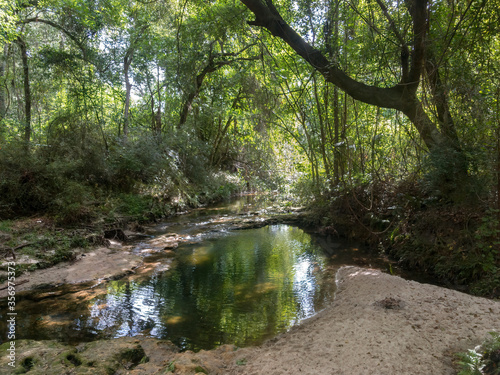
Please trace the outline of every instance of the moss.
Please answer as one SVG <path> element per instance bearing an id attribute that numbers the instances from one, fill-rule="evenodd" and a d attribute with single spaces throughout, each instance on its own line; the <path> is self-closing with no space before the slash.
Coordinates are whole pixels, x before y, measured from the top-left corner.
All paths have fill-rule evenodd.
<path id="1" fill-rule="evenodd" d="M 145 360 L 146 355 L 142 346 L 137 345 L 133 348 L 126 348 L 121 350 L 116 356 L 117 360 L 123 365 L 127 368 L 130 369 L 136 366 Z"/>
<path id="2" fill-rule="evenodd" d="M 66 355 L 65 360 L 66 363 L 74 365 L 76 367 L 82 365 L 82 362 L 78 355 L 74 354 L 75 353 L 71 353 Z"/>
<path id="3" fill-rule="evenodd" d="M 175 372 L 176 367 L 175 362 L 176 361 L 170 361 L 166 367 L 165 369 L 165 373 L 171 372 L 171 373 Z"/>

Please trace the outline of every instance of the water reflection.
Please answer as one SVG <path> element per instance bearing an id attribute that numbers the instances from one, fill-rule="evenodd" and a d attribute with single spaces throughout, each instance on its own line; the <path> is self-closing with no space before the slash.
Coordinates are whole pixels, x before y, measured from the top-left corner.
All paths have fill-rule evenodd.
<path id="1" fill-rule="evenodd" d="M 99 287 L 37 302 L 35 313 L 32 302 L 23 307 L 26 315 L 18 319 L 23 328 L 19 329 L 20 334 L 35 339 L 59 339 L 63 341 L 86 341 L 95 339 L 143 334 L 170 340 L 182 348 L 195 350 L 212 348 L 225 343 L 231 343 L 241 346 L 255 344 L 286 330 L 295 323 L 314 314 L 333 295 L 332 284 L 322 283 L 321 271 L 326 265 L 322 250 L 312 241 L 311 237 L 300 229 L 284 225 L 276 225 L 252 230 L 236 231 L 225 236 L 195 244 L 182 246 L 178 250 L 178 265 L 167 272 L 159 272 L 145 279 L 112 281 Z"/>

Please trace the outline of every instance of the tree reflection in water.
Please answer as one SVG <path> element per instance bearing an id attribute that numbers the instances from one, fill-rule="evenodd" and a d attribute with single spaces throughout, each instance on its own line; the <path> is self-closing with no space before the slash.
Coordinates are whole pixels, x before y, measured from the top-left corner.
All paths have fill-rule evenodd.
<path id="1" fill-rule="evenodd" d="M 208 349 L 227 343 L 243 346 L 260 343 L 266 339 L 286 330 L 297 322 L 314 314 L 325 302 L 333 298 L 332 286 L 321 282 L 321 273 L 326 261 L 321 248 L 301 229 L 285 225 L 274 225 L 262 228 L 230 232 L 223 236 L 196 244 L 180 246 L 177 250 L 177 265 L 168 271 L 155 273 L 144 279 L 111 281 L 99 287 L 37 302 L 36 313 L 27 313 L 22 321 L 26 338 L 41 339 L 47 338 L 74 342 L 142 334 L 170 340 L 182 348 L 191 350 Z"/>

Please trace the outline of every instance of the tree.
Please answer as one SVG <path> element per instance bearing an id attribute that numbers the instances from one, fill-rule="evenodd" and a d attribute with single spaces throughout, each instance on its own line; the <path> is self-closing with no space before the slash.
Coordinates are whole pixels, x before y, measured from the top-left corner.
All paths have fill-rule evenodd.
<path id="1" fill-rule="evenodd" d="M 7 86 L 4 80 L 6 69 L 7 47 L 9 43 L 15 40 L 17 36 L 16 29 L 16 18 L 15 7 L 10 1 L 4 0 L 0 0 L 0 46 L 3 54 L 0 61 L 0 121 L 5 116 L 7 107 Z"/>
<path id="2" fill-rule="evenodd" d="M 29 73 L 28 55 L 25 41 L 19 36 L 16 41 L 20 48 L 23 70 L 24 101 L 25 102 L 24 121 L 24 141 L 26 149 L 28 150 L 31 137 L 31 106 L 32 108 L 31 91 Z"/>
<path id="3" fill-rule="evenodd" d="M 378 21 L 366 21 L 376 32 L 381 21 L 385 19 L 385 27 L 393 38 L 386 38 L 386 43 L 395 43 L 399 49 L 399 82 L 386 87 L 368 84 L 353 78 L 342 69 L 338 61 L 326 57 L 324 53 L 298 34 L 285 20 L 272 0 L 240 0 L 254 14 L 255 20 L 247 22 L 249 25 L 263 27 L 275 37 L 282 39 L 299 55 L 307 61 L 311 66 L 322 74 L 326 81 L 332 83 L 358 101 L 379 107 L 395 109 L 404 113 L 418 131 L 420 137 L 432 154 L 446 155 L 454 160 L 454 168 L 450 168 L 447 178 L 455 180 L 467 178 L 467 164 L 451 113 L 447 94 L 440 73 L 446 50 L 450 45 L 437 45 L 436 41 L 429 38 L 430 31 L 447 27 L 454 31 L 447 36 L 451 42 L 470 15 L 477 16 L 482 12 L 482 4 L 471 9 L 472 1 L 463 9 L 457 7 L 458 15 L 448 20 L 448 24 L 438 24 L 451 10 L 445 8 L 439 16 L 429 8 L 428 0 L 404 0 L 405 12 L 399 19 L 408 21 L 411 26 L 411 32 L 403 33 L 405 23 L 398 25 L 392 15 L 397 10 L 392 10 L 381 0 L 377 0 Z M 431 99 L 432 107 L 426 106 L 421 98 L 423 90 Z M 424 81 L 428 82 L 429 91 L 423 84 Z M 431 118 L 431 113 L 435 113 L 435 117 Z"/>
<path id="4" fill-rule="evenodd" d="M 129 71 L 137 45 L 140 41 L 148 27 L 148 25 L 144 25 L 141 27 L 137 27 L 138 31 L 134 38 L 131 40 L 129 45 L 125 52 L 123 60 L 123 71 L 125 82 L 126 91 L 125 100 L 123 120 L 123 135 L 126 140 L 128 134 L 129 122 L 129 118 L 130 102 L 132 85 L 130 81 Z"/>

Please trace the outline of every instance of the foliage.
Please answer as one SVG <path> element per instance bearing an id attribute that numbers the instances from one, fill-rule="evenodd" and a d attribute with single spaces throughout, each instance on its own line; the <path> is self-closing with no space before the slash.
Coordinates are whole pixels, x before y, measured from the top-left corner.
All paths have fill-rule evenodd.
<path id="1" fill-rule="evenodd" d="M 344 215 L 342 227 L 364 226 L 376 233 L 387 231 L 393 246 L 403 246 L 398 254 L 402 262 L 427 268 L 451 282 L 473 282 L 477 290 L 487 290 L 481 272 L 498 281 L 494 216 L 481 208 L 470 227 L 460 218 L 459 241 L 421 241 L 430 231 L 433 238 L 439 229 L 436 213 L 451 206 L 463 208 L 465 202 L 498 204 L 491 198 L 498 190 L 500 88 L 499 75 L 498 0 L 465 4 L 429 3 L 425 11 L 431 15 L 419 21 L 406 4 L 360 1 L 352 2 L 271 0 L 287 24 L 324 59 L 324 70 L 307 60 L 313 55 L 297 55 L 295 50 L 264 28 L 249 27 L 248 5 L 255 1 L 103 2 L 49 0 L 36 2 L 0 2 L 0 214 L 3 218 L 49 212 L 61 224 L 71 225 L 104 217 L 111 221 L 126 216 L 141 222 L 225 197 L 242 190 L 278 190 L 291 200 L 314 204 L 318 212 L 316 222 L 327 226 L 339 215 Z M 402 107 L 378 101 L 379 95 L 369 95 L 369 100 L 353 100 L 359 92 L 378 88 L 384 93 L 399 92 L 408 99 Z M 418 22 L 425 22 L 426 43 L 419 43 Z M 331 81 L 338 72 L 344 72 L 349 78 Z M 351 78 L 362 90 L 348 90 Z M 397 189 L 403 185 L 416 185 L 419 189 Z M 410 82 L 409 73 L 419 75 Z"/>
<path id="2" fill-rule="evenodd" d="M 246 358 L 241 358 L 243 359 L 238 359 L 236 362 L 236 363 L 238 366 L 242 366 L 246 365 L 247 361 Z"/>
<path id="3" fill-rule="evenodd" d="M 173 373 L 175 370 L 175 361 L 173 360 L 174 361 L 170 361 L 165 369 L 165 373 L 170 373 L 168 372 Z"/>
<path id="4" fill-rule="evenodd" d="M 429 192 L 434 195 L 439 199 L 460 202 L 477 198 L 485 195 L 488 184 L 487 175 L 478 176 L 473 172 L 478 170 L 473 164 L 481 161 L 479 156 L 473 157 L 473 153 L 469 152 L 467 156 L 456 150 L 452 149 L 443 149 L 434 151 L 425 158 L 424 163 L 426 171 L 424 178 L 425 185 Z M 464 170 L 470 171 L 470 175 L 476 175 L 473 179 L 463 173 Z"/>
<path id="5" fill-rule="evenodd" d="M 15 5 L 11 1 L 5 0 L 0 0 L 0 45 L 3 45 L 14 40 L 16 33 L 15 27 L 17 19 L 15 9 Z"/>
<path id="6" fill-rule="evenodd" d="M 469 349 L 466 353 L 458 353 L 457 356 L 459 359 L 460 370 L 458 375 L 480 375 L 484 374 L 489 375 L 496 375 L 500 374 L 500 334 L 497 332 L 490 332 L 491 337 L 487 339 L 480 345 L 473 349 Z"/>

